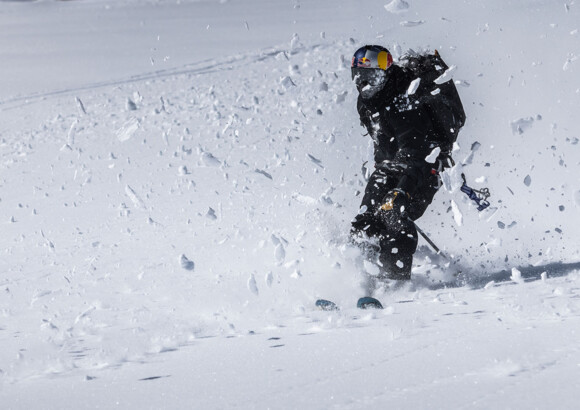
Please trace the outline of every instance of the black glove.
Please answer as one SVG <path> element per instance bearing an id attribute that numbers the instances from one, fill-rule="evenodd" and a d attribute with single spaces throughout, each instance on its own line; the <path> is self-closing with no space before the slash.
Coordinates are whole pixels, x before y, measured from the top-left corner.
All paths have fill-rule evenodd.
<path id="1" fill-rule="evenodd" d="M 371 237 L 379 236 L 385 228 L 383 222 L 381 218 L 374 214 L 369 212 L 370 213 L 366 213 L 358 215 L 352 223 L 351 235 L 355 236 L 359 236 L 364 233 L 366 236 Z"/>
<path id="2" fill-rule="evenodd" d="M 384 161 L 376 165 L 376 167 L 388 173 L 393 174 L 402 174 L 407 170 L 408 166 L 406 163 L 397 161 L 395 160 L 384 160 Z"/>
<path id="3" fill-rule="evenodd" d="M 378 215 L 386 225 L 392 225 L 397 223 L 402 219 L 408 219 L 408 212 L 410 196 L 405 192 L 399 189 L 389 191 L 384 200 L 383 205 L 379 208 Z"/>

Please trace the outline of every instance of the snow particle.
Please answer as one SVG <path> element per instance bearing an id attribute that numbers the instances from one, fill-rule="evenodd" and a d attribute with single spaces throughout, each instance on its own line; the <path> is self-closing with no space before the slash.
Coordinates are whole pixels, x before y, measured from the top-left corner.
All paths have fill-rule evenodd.
<path id="1" fill-rule="evenodd" d="M 411 82 L 408 88 L 407 93 L 408 95 L 412 95 L 416 92 L 419 87 L 421 80 L 421 78 L 417 78 Z"/>
<path id="2" fill-rule="evenodd" d="M 287 90 L 291 88 L 297 86 L 289 76 L 285 76 L 285 77 L 280 78 L 279 83 Z"/>
<path id="3" fill-rule="evenodd" d="M 338 104 L 343 103 L 345 100 L 348 93 L 347 91 L 343 91 L 342 93 L 335 95 L 335 102 Z"/>
<path id="4" fill-rule="evenodd" d="M 260 169 L 255 169 L 255 172 L 262 175 L 271 180 L 273 180 L 273 179 L 272 175 L 265 171 Z"/>
<path id="5" fill-rule="evenodd" d="M 524 179 L 524 184 L 529 187 L 530 186 L 532 181 L 531 182 L 531 178 L 530 175 L 526 175 L 526 177 Z"/>
<path id="6" fill-rule="evenodd" d="M 181 165 L 178 170 L 178 175 L 180 176 L 184 176 L 189 174 L 189 172 L 186 166 L 182 165 Z"/>
<path id="7" fill-rule="evenodd" d="M 301 44 L 299 35 L 296 33 L 294 33 L 290 42 L 290 48 L 291 50 L 295 50 L 302 47 L 302 44 Z"/>
<path id="8" fill-rule="evenodd" d="M 257 283 L 254 274 L 251 274 L 250 278 L 247 281 L 247 287 L 253 294 L 258 295 L 259 291 L 258 290 Z"/>
<path id="9" fill-rule="evenodd" d="M 580 207 L 580 190 L 576 190 L 573 195 L 574 199 L 574 202 L 577 207 Z"/>
<path id="10" fill-rule="evenodd" d="M 525 118 L 522 118 L 515 120 L 510 123 L 513 135 L 520 135 L 527 131 L 527 130 L 531 128 L 534 122 L 535 121 L 533 117 L 529 117 Z"/>
<path id="11" fill-rule="evenodd" d="M 87 113 L 83 103 L 80 99 L 81 98 L 75 97 L 75 100 L 78 106 L 79 110 L 79 112 L 86 115 Z"/>
<path id="12" fill-rule="evenodd" d="M 404 0 L 393 0 L 388 4 L 384 5 L 385 10 L 391 13 L 398 14 L 396 13 L 401 13 L 407 11 L 409 8 L 409 4 Z"/>
<path id="13" fill-rule="evenodd" d="M 121 128 L 117 130 L 116 135 L 119 141 L 124 142 L 130 139 L 140 127 L 140 121 L 136 118 L 131 118 L 125 122 Z"/>
<path id="14" fill-rule="evenodd" d="M 131 186 L 127 185 L 126 184 L 125 191 L 126 195 L 130 198 L 136 208 L 142 209 L 146 208 L 144 202 Z"/>
<path id="15" fill-rule="evenodd" d="M 282 243 L 278 243 L 275 248 L 275 257 L 278 264 L 282 264 L 284 261 L 286 254 L 285 249 Z"/>
<path id="16" fill-rule="evenodd" d="M 204 151 L 203 150 L 200 154 L 200 158 L 202 163 L 207 167 L 219 167 L 222 165 L 220 161 L 212 154 L 208 152 Z"/>
<path id="17" fill-rule="evenodd" d="M 451 200 L 451 204 L 454 220 L 458 226 L 462 226 L 463 220 L 463 216 L 459 208 L 455 202 L 456 201 Z"/>
<path id="18" fill-rule="evenodd" d="M 414 21 L 401 21 L 400 24 L 403 27 L 413 27 L 421 25 L 425 23 L 425 20 L 418 20 Z"/>
<path id="19" fill-rule="evenodd" d="M 270 272 L 265 275 L 265 282 L 268 287 L 271 287 L 273 282 L 274 277 L 273 276 L 272 272 Z"/>
<path id="20" fill-rule="evenodd" d="M 516 268 L 512 268 L 512 274 L 510 278 L 513 281 L 517 283 L 521 283 L 523 280 L 521 271 L 520 271 Z"/>
<path id="21" fill-rule="evenodd" d="M 126 102 L 126 110 L 129 111 L 133 111 L 137 110 L 137 106 L 134 101 L 130 98 L 128 98 Z"/>
<path id="22" fill-rule="evenodd" d="M 439 147 L 435 147 L 432 151 L 425 159 L 426 162 L 429 163 L 434 164 L 438 157 L 441 151 L 441 148 Z"/>
<path id="23" fill-rule="evenodd" d="M 434 80 L 434 83 L 438 85 L 442 84 L 450 80 L 451 80 L 452 76 L 458 67 L 455 65 L 451 65 L 441 76 Z"/>
<path id="24" fill-rule="evenodd" d="M 182 254 L 179 259 L 180 259 L 180 266 L 184 269 L 186 270 L 193 271 L 195 266 L 193 261 L 189 260 L 184 254 Z"/>
<path id="25" fill-rule="evenodd" d="M 212 220 L 216 220 L 217 218 L 217 216 L 215 210 L 212 208 L 210 206 L 205 216 L 209 219 Z"/>

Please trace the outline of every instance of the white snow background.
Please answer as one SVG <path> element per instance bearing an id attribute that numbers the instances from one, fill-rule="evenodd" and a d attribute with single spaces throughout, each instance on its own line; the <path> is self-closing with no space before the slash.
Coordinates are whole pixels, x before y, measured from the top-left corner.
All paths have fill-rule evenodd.
<path id="1" fill-rule="evenodd" d="M 500 408 L 577 408 L 580 383 L 580 156 L 578 114 L 580 103 L 580 3 L 565 0 L 491 1 L 205 0 L 0 1 L 0 409 L 166 408 L 219 409 Z M 398 57 L 406 50 L 438 49 L 453 71 L 468 117 L 454 154 L 458 166 L 445 174 L 445 184 L 418 225 L 456 262 L 450 267 L 421 240 L 411 283 L 376 295 L 386 307 L 380 311 L 357 311 L 356 299 L 364 294 L 356 252 L 345 245 L 350 221 L 357 211 L 365 184 L 363 163 L 371 159 L 372 147 L 359 122 L 349 66 L 353 50 L 366 43 L 384 44 Z M 474 188 L 490 187 L 492 207 L 480 214 L 457 186 L 463 171 Z M 331 298 L 343 307 L 339 312 L 320 312 L 313 305 L 318 297 Z"/>

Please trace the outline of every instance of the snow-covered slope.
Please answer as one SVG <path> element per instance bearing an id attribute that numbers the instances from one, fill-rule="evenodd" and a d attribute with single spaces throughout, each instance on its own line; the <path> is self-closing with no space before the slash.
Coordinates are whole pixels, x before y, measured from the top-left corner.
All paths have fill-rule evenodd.
<path id="1" fill-rule="evenodd" d="M 580 361 L 576 329 L 580 320 L 579 229 L 578 129 L 573 113 L 580 97 L 577 63 L 579 7 L 573 3 L 491 1 L 443 5 L 424 0 L 385 2 L 315 1 L 46 1 L 0 3 L 0 52 L 8 63 L 0 66 L 0 250 L 0 342 L 0 401 L 10 408 L 83 408 L 122 406 L 132 408 L 298 408 L 358 408 L 368 405 L 410 408 L 573 407 Z M 454 74 L 469 120 L 458 141 L 456 174 L 464 171 L 474 187 L 490 187 L 493 209 L 479 214 L 461 192 L 443 188 L 419 224 L 463 271 L 458 278 L 423 243 L 417 257 L 412 284 L 377 294 L 387 309 L 370 313 L 354 310 L 355 299 L 364 293 L 356 251 L 346 246 L 346 235 L 364 189 L 364 165 L 373 151 L 358 122 L 349 68 L 351 52 L 363 43 L 384 43 L 397 56 L 407 49 L 438 49 L 448 63 L 458 66 Z M 328 297 L 343 305 L 340 313 L 317 312 L 313 305 L 317 297 Z"/>

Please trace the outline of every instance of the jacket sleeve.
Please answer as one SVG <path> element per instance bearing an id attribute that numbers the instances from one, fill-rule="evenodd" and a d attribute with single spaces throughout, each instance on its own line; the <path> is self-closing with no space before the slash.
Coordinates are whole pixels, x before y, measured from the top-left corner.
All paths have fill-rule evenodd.
<path id="1" fill-rule="evenodd" d="M 364 126 L 371 137 L 375 138 L 378 130 L 371 117 L 372 116 L 371 112 L 364 104 L 359 96 L 357 103 L 357 110 L 359 114 L 361 125 Z"/>

